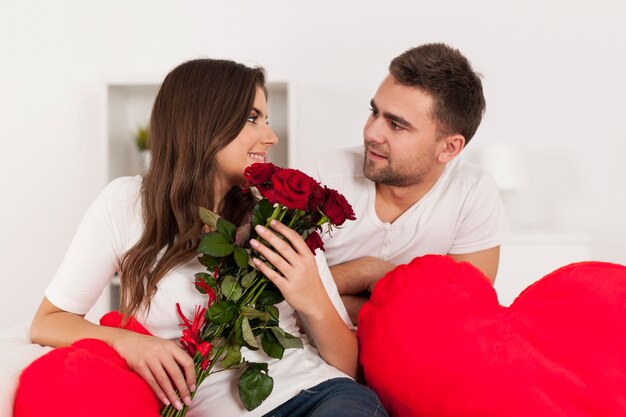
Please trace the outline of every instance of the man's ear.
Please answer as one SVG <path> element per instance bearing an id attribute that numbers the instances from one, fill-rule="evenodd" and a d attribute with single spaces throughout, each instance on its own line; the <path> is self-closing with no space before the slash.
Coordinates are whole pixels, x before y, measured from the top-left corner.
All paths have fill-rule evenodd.
<path id="1" fill-rule="evenodd" d="M 454 135 L 446 136 L 440 139 L 441 143 L 440 151 L 437 158 L 438 162 L 442 163 L 446 163 L 455 158 L 461 151 L 465 145 L 465 137 L 459 134 Z"/>

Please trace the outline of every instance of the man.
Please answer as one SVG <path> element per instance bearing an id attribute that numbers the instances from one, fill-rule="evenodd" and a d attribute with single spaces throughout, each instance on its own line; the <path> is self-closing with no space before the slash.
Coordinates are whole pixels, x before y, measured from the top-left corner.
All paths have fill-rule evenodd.
<path id="1" fill-rule="evenodd" d="M 317 176 L 323 183 L 343 193 L 354 208 L 357 220 L 332 233 L 325 243 L 327 258 L 339 290 L 355 325 L 361 306 L 377 280 L 398 264 L 408 263 L 415 257 L 427 254 L 448 254 L 458 261 L 468 261 L 481 270 L 490 281 L 494 282 L 498 266 L 500 244 L 509 233 L 501 200 L 494 180 L 482 168 L 456 158 L 474 135 L 481 121 L 485 106 L 481 82 L 468 61 L 459 51 L 443 44 L 427 44 L 409 50 L 394 59 L 389 68 L 389 75 L 383 80 L 371 102 L 371 113 L 364 127 L 364 149 L 356 148 L 321 155 L 316 162 Z"/>

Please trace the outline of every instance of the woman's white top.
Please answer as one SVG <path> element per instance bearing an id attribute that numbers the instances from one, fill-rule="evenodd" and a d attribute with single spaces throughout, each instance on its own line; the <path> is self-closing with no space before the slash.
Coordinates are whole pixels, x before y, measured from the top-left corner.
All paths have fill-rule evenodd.
<path id="1" fill-rule="evenodd" d="M 118 271 L 122 257 L 139 239 L 144 229 L 140 188 L 142 180 L 140 176 L 118 178 L 107 185 L 86 213 L 58 271 L 45 293 L 47 299 L 59 308 L 77 314 L 86 314 Z M 278 305 L 280 316 L 280 327 L 290 333 L 303 338 L 304 349 L 286 349 L 282 360 L 271 359 L 261 350 L 254 351 L 242 348 L 243 357 L 248 361 L 269 363 L 269 374 L 274 380 L 273 392 L 258 408 L 248 413 L 239 400 L 237 383 L 241 370 L 230 370 L 210 375 L 200 386 L 187 416 L 261 416 L 298 394 L 301 390 L 309 388 L 329 379 L 348 376 L 325 362 L 303 332 L 293 308 L 285 301 Z M 183 313 L 192 319 L 196 304 L 206 306 L 207 297 L 194 288 L 195 273 L 207 271 L 195 258 L 171 271 L 159 282 L 148 312 L 141 312 L 137 318 L 154 336 L 177 341 L 181 335 L 180 319 L 176 311 L 176 303 L 180 303 Z M 331 300 L 343 320 L 349 325 L 350 321 L 322 253 L 318 251 L 316 259 L 321 277 Z"/>

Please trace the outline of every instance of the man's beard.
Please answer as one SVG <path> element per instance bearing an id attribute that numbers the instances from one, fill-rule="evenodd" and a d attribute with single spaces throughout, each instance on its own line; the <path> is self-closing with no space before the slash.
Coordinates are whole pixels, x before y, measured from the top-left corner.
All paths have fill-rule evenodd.
<path id="1" fill-rule="evenodd" d="M 386 185 L 400 187 L 415 185 L 423 183 L 427 175 L 432 169 L 431 154 L 429 157 L 421 156 L 414 158 L 408 159 L 399 163 L 399 167 L 392 168 L 393 162 L 387 155 L 387 165 L 382 168 L 375 169 L 374 164 L 366 159 L 364 160 L 363 169 L 364 176 L 368 179 L 376 183 Z"/>

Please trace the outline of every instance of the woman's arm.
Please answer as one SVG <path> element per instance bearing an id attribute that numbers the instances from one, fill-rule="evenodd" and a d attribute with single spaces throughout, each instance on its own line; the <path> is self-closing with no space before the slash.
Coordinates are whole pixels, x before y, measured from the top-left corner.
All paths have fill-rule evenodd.
<path id="1" fill-rule="evenodd" d="M 146 380 L 161 401 L 175 403 L 180 401 L 173 388 L 178 389 L 183 400 L 189 396 L 189 389 L 195 382 L 195 372 L 192 359 L 174 342 L 121 329 L 99 326 L 84 319 L 83 314 L 89 310 L 119 267 L 119 260 L 128 247 L 133 246 L 126 233 L 133 235 L 140 220 L 138 203 L 141 181 L 135 178 L 118 178 L 107 185 L 87 211 L 83 218 L 54 279 L 48 287 L 44 298 L 31 324 L 30 335 L 34 342 L 55 347 L 67 346 L 82 338 L 94 338 L 102 340 L 112 346 L 128 364 L 131 368 Z"/>
<path id="2" fill-rule="evenodd" d="M 305 242 L 296 232 L 276 220 L 269 225 L 289 241 L 291 246 L 271 231 L 258 225 L 256 231 L 272 246 L 274 250 L 255 240 L 251 240 L 251 245 L 278 269 L 273 270 L 256 258 L 254 262 L 261 272 L 277 286 L 289 304 L 305 318 L 311 335 L 314 339 L 321 356 L 324 360 L 354 378 L 357 376 L 358 354 L 358 343 L 354 333 L 341 318 L 331 301 L 321 280 L 315 259 Z"/>
<path id="3" fill-rule="evenodd" d="M 46 298 L 44 298 L 32 322 L 30 330 L 30 337 L 34 343 L 55 347 L 67 346 L 82 338 L 93 338 L 101 340 L 112 346 L 128 364 L 130 368 L 143 377 L 164 404 L 172 403 L 178 409 L 182 408 L 181 398 L 188 406 L 191 402 L 189 393 L 195 389 L 195 370 L 192 358 L 172 341 L 166 340 L 156 337 L 144 335 L 123 329 L 97 325 L 85 320 L 83 316 L 71 313 L 58 308 Z M 180 399 L 176 393 L 175 388 L 180 394 Z"/>

